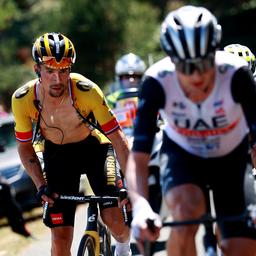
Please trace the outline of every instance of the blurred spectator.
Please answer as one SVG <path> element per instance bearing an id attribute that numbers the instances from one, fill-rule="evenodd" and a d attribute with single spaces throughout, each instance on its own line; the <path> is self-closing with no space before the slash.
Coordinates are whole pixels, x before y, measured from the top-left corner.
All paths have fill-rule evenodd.
<path id="1" fill-rule="evenodd" d="M 0 104 L 0 118 L 8 115 L 8 114 L 4 109 L 3 105 Z"/>
<path id="2" fill-rule="evenodd" d="M 22 211 L 20 207 L 13 196 L 11 192 L 11 189 L 9 185 L 4 179 L 0 177 L 0 204 L 1 210 L 6 218 L 8 219 L 8 222 L 13 232 L 17 233 L 25 237 L 29 237 L 32 235 L 31 234 L 27 229 L 25 225 L 25 221 L 22 215 Z"/>

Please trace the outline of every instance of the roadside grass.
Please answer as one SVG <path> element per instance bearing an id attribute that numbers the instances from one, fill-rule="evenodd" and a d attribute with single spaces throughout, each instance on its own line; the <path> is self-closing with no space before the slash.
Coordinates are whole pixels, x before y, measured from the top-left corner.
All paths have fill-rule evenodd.
<path id="1" fill-rule="evenodd" d="M 24 212 L 23 215 L 26 221 L 26 225 L 28 229 L 32 234 L 32 238 L 25 238 L 18 234 L 14 233 L 8 225 L 7 220 L 4 218 L 0 219 L 0 256 L 17 256 L 27 247 L 31 244 L 41 239 L 45 236 L 46 232 L 50 232 L 50 229 L 45 226 L 42 221 L 42 207 L 38 207 L 29 212 Z M 86 194 L 91 194 L 93 193 L 87 179 L 86 175 L 82 175 L 80 186 L 80 191 Z"/>
<path id="2" fill-rule="evenodd" d="M 26 221 L 26 225 L 28 230 L 32 233 L 32 238 L 25 238 L 22 236 L 13 232 L 6 222 L 8 221 L 4 218 L 0 220 L 0 256 L 18 256 L 21 251 L 26 247 L 37 240 L 39 240 L 41 236 L 47 232 L 48 228 L 45 227 L 42 222 L 42 209 L 43 208 L 39 207 L 34 209 L 30 212 L 24 212 L 23 215 Z"/>

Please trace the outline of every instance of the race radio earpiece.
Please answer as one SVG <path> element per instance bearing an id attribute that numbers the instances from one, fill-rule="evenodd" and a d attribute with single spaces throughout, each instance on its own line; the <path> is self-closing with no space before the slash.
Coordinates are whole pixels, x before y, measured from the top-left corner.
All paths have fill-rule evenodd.
<path id="1" fill-rule="evenodd" d="M 37 78 L 41 78 L 41 74 L 39 70 L 38 69 L 34 71 L 37 73 L 35 74 L 39 77 Z"/>
<path id="2" fill-rule="evenodd" d="M 38 77 L 38 78 L 42 78 L 41 77 L 40 69 L 37 63 L 34 67 L 34 70 L 36 74 Z"/>

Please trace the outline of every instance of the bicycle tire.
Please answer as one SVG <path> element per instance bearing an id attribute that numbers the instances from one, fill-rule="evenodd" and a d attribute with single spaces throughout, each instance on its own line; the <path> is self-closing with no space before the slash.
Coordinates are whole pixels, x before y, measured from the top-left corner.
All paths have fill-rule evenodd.
<path id="1" fill-rule="evenodd" d="M 77 256 L 96 256 L 95 251 L 95 246 L 93 238 L 89 235 L 85 234 L 82 238 L 79 245 Z"/>
<path id="2" fill-rule="evenodd" d="M 99 224 L 100 245 L 100 254 L 106 256 L 112 256 L 111 241 L 111 236 L 109 231 L 108 228 L 100 223 Z"/>

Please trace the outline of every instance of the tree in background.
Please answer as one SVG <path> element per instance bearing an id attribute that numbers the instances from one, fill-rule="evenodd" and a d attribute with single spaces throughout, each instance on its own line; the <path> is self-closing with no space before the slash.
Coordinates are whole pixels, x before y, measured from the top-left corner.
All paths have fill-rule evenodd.
<path id="1" fill-rule="evenodd" d="M 156 50 L 158 42 L 153 42 L 153 36 L 158 28 L 158 12 L 148 4 L 142 4 L 135 0 L 127 1 L 107 0 L 109 1 L 93 0 L 77 0 L 75 5 L 70 0 L 63 0 L 64 3 L 62 13 L 65 13 L 65 19 L 63 24 L 67 31 L 63 31 L 74 41 L 78 54 L 77 65 L 74 67 L 81 73 L 98 82 L 100 86 L 105 84 L 114 78 L 114 66 L 116 61 L 122 54 L 131 51 L 133 51 L 146 58 L 149 53 Z"/>
<path id="2" fill-rule="evenodd" d="M 98 0 L 78 0 L 74 1 L 66 0 L 38 0 L 16 1 L 12 0 L 13 5 L 7 8 L 7 5 L 2 5 L 2 11 L 10 14 L 11 25 L 3 24 L 1 33 L 0 50 L 0 57 L 3 56 L 1 60 L 2 74 L 0 72 L 0 83 L 7 84 L 4 87 L 0 86 L 0 94 L 5 93 L 4 90 L 12 91 L 26 81 L 35 77 L 33 74 L 33 63 L 28 53 L 31 49 L 32 42 L 40 35 L 46 32 L 56 31 L 65 34 L 74 42 L 77 52 L 77 62 L 74 67 L 74 71 L 80 72 L 98 83 L 101 87 L 113 79 L 115 62 L 122 53 L 132 51 L 140 53 L 143 57 L 147 58 L 148 53 L 155 54 L 153 53 L 159 51 L 159 44 L 157 39 L 159 31 L 158 16 L 157 8 L 152 8 L 149 3 L 144 3 L 140 4 L 138 0 L 124 1 L 110 0 L 106 1 Z M 15 79 L 8 76 L 14 76 L 11 70 L 15 70 Z"/>
<path id="3" fill-rule="evenodd" d="M 103 87 L 110 83 L 114 78 L 114 66 L 117 59 L 127 52 L 134 52 L 143 58 L 146 63 L 151 64 L 161 58 L 163 53 L 160 49 L 159 40 L 160 24 L 168 12 L 184 4 L 192 4 L 205 6 L 216 14 L 223 28 L 223 38 L 225 43 L 240 42 L 248 46 L 255 52 L 256 39 L 253 35 L 253 28 L 248 19 L 255 16 L 256 0 L 223 0 L 217 4 L 211 0 L 198 1 L 194 0 L 189 1 L 169 0 L 131 0 L 127 1 L 113 0 L 73 0 L 0 0 L 0 94 L 6 102 L 10 102 L 9 96 L 15 89 L 26 81 L 34 78 L 33 67 L 33 62 L 31 58 L 31 47 L 34 40 L 43 33 L 53 31 L 60 32 L 71 38 L 74 43 L 78 53 L 77 62 L 74 67 L 74 71 L 80 72 Z M 234 26 L 235 17 L 239 17 L 239 22 Z"/>

